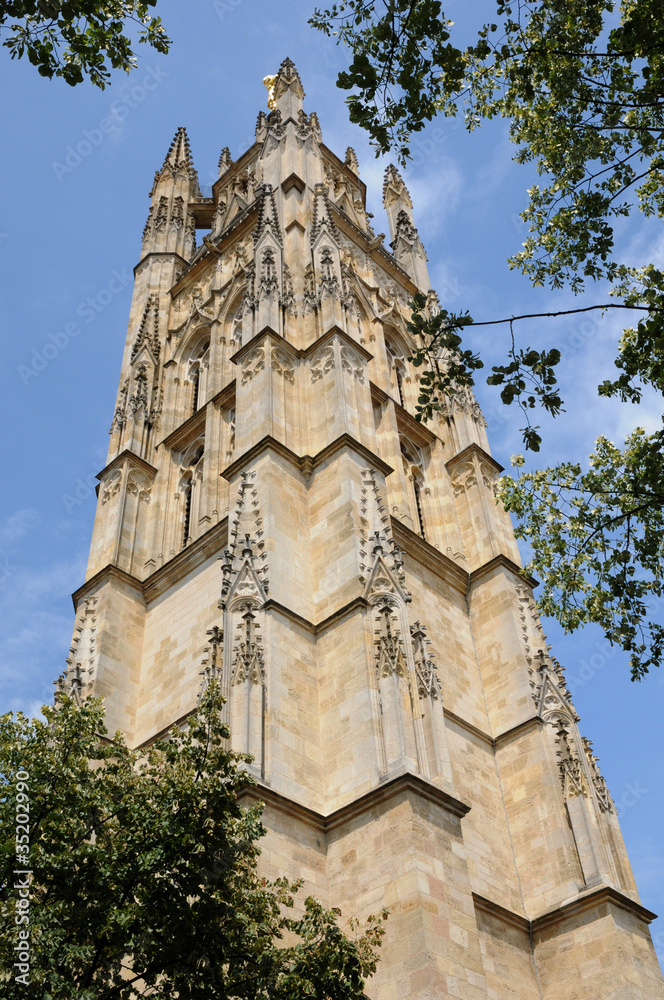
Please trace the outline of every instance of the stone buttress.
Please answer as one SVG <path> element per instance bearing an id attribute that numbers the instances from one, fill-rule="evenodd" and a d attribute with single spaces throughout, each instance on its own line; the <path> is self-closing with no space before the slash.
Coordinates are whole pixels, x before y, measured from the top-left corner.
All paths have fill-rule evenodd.
<path id="1" fill-rule="evenodd" d="M 426 426 L 414 418 L 418 389 L 407 322 L 416 289 L 437 308 L 408 190 L 395 167 L 387 167 L 383 192 L 391 243 L 373 231 L 354 150 L 339 158 L 324 145 L 317 115 L 303 110 L 303 85 L 289 59 L 268 83 L 268 109 L 257 116 L 255 142 L 235 163 L 224 148 L 210 196 L 201 193 L 185 130 L 179 129 L 153 185 L 135 285 L 106 467 L 99 473 L 99 498 L 86 581 L 74 596 L 77 615 L 71 654 L 59 686 L 81 698 L 94 691 L 106 698 L 109 729 L 122 728 L 132 746 L 144 745 L 190 715 L 211 677 L 222 683 L 234 747 L 250 752 L 268 830 L 262 858 L 266 874 L 299 877 L 326 904 L 363 918 L 385 906 L 391 910 L 379 970 L 368 986 L 374 1000 L 422 1000 L 446 996 L 477 1000 L 614 1000 L 663 998 L 664 989 L 647 927 L 653 916 L 640 905 L 613 806 L 590 741 L 582 737 L 561 667 L 550 655 L 507 516 L 494 498 L 500 467 L 491 456 L 480 407 L 466 388 L 451 395 L 436 420 Z"/>

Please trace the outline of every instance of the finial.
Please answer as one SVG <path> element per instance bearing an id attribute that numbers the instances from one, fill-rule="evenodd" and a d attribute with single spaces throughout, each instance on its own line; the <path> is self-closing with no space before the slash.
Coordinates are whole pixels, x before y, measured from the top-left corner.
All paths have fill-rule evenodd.
<path id="1" fill-rule="evenodd" d="M 221 152 L 218 164 L 218 172 L 220 177 L 234 164 L 228 147 L 224 147 Z"/>
<path id="2" fill-rule="evenodd" d="M 383 188 L 383 202 L 386 209 L 394 202 L 398 200 L 405 204 L 412 209 L 412 204 L 408 190 L 401 175 L 394 164 L 389 164 L 385 170 Z"/>
<path id="3" fill-rule="evenodd" d="M 346 151 L 344 165 L 354 172 L 355 174 L 359 176 L 359 164 L 357 156 L 354 149 L 349 146 Z"/>

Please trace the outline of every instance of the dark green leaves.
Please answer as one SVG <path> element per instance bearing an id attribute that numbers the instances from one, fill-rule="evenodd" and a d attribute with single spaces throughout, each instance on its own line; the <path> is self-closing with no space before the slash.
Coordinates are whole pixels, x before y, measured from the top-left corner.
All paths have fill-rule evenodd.
<path id="1" fill-rule="evenodd" d="M 517 537 L 527 539 L 533 554 L 527 570 L 543 579 L 543 592 L 537 601 L 542 612 L 555 615 L 566 630 L 571 632 L 591 621 L 601 626 L 608 640 L 629 653 L 633 680 L 640 679 L 652 668 L 661 665 L 664 652 L 664 628 L 661 624 L 661 604 L 664 593 L 664 480 L 662 454 L 664 431 L 650 435 L 637 428 L 621 450 L 605 438 L 600 436 L 585 473 L 577 463 L 566 463 L 547 469 L 521 474 L 516 481 L 506 477 L 500 481 L 500 496 L 507 509 L 518 517 Z M 523 460 L 518 457 L 512 464 L 521 465 Z"/>
<path id="2" fill-rule="evenodd" d="M 347 99 L 351 121 L 366 128 L 380 153 L 394 147 L 402 162 L 409 154 L 408 142 L 411 134 L 420 130 L 438 113 L 440 97 L 448 91 L 456 92 L 461 88 L 464 74 L 463 52 L 449 43 L 451 22 L 445 19 L 439 0 L 388 0 L 383 4 L 365 3 L 360 0 L 347 0 L 324 10 L 316 10 L 309 23 L 349 46 L 353 54 L 348 70 L 339 74 L 337 84 L 341 89 L 357 91 Z"/>
<path id="3" fill-rule="evenodd" d="M 98 0 L 53 0 L 47 3 L 40 0 L 4 0 L 0 5 L 0 31 L 11 18 L 3 44 L 9 49 L 12 58 L 27 57 L 42 76 L 62 78 L 73 87 L 87 78 L 103 90 L 110 78 L 110 67 L 127 71 L 133 69 L 136 61 L 131 41 L 126 32 L 132 23 L 139 26 L 139 42 L 148 44 L 164 54 L 171 44 L 159 17 L 150 16 L 150 8 L 155 6 L 157 0 L 113 0 L 103 3 Z"/>
<path id="4" fill-rule="evenodd" d="M 285 878 L 268 881 L 257 873 L 258 841 L 264 833 L 260 806 L 241 810 L 236 796 L 252 779 L 240 768 L 246 758 L 228 750 L 228 731 L 221 721 L 219 692 L 211 685 L 197 716 L 190 717 L 187 730 L 176 729 L 146 750 L 129 750 L 119 732 L 110 740 L 104 728 L 101 700 L 90 700 L 80 707 L 70 699 L 62 698 L 57 709 L 44 708 L 48 722 L 7 715 L 0 718 L 0 878 L 4 932 L 0 937 L 0 992 L 5 1000 L 20 1000 L 27 995 L 25 985 L 14 982 L 13 953 L 18 896 L 14 891 L 16 774 L 22 767 L 29 773 L 30 844 L 29 867 L 33 871 L 30 888 L 30 997 L 36 1000 L 135 1000 L 132 982 L 140 977 L 151 997 L 208 1000 L 212 996 L 248 1000 L 267 996 L 280 1000 L 296 997 L 363 998 L 363 977 L 375 970 L 385 915 L 373 918 L 350 940 L 338 925 L 338 916 L 309 898 L 294 917 L 293 895 L 300 885 Z M 283 948 L 283 932 L 295 933 Z"/>

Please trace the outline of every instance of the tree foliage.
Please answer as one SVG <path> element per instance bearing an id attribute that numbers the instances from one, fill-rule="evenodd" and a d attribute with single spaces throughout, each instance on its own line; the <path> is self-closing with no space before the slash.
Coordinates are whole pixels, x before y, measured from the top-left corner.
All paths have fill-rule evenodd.
<path id="1" fill-rule="evenodd" d="M 640 429 L 630 435 L 623 450 L 600 436 L 586 472 L 578 463 L 565 462 L 556 467 L 522 474 L 517 483 L 508 476 L 500 481 L 500 496 L 507 509 L 520 519 L 515 534 L 528 542 L 534 555 L 529 569 L 543 573 L 543 591 L 538 601 L 541 612 L 557 616 L 566 630 L 572 631 L 591 621 L 601 626 L 607 639 L 629 653 L 633 680 L 640 679 L 650 667 L 659 665 L 664 651 L 664 627 L 657 619 L 664 590 L 662 571 L 664 564 L 664 481 L 662 457 L 664 434 L 647 435 Z M 522 465 L 523 458 L 515 458 L 515 465 Z"/>
<path id="2" fill-rule="evenodd" d="M 367 130 L 378 154 L 393 151 L 405 163 L 411 137 L 439 112 L 447 116 L 463 114 L 469 131 L 494 117 L 507 120 L 517 163 L 533 165 L 542 181 L 531 186 L 522 216 L 530 231 L 522 248 L 507 261 L 536 285 L 582 293 L 599 282 L 609 295 L 577 311 L 617 309 L 639 314 L 636 325 L 625 328 L 615 356 L 616 376 L 598 385 L 598 394 L 638 404 L 645 386 L 664 393 L 664 275 L 656 261 L 637 265 L 616 255 L 615 226 L 637 210 L 647 217 L 664 216 L 664 17 L 660 0 L 519 0 L 496 0 L 494 18 L 481 25 L 467 44 L 460 39 L 438 0 L 345 0 L 313 15 L 312 25 L 351 47 L 350 67 L 338 76 L 338 86 L 352 92 L 348 100 L 352 119 Z M 522 475 L 516 484 L 504 483 L 503 499 L 520 519 L 518 533 L 534 546 L 530 569 L 544 578 L 543 608 L 570 630 L 590 620 L 601 625 L 609 638 L 629 651 L 635 679 L 662 659 L 662 629 L 651 618 L 647 597 L 660 594 L 664 563 L 656 537 L 662 509 L 662 431 L 649 435 L 637 429 L 621 450 L 600 438 L 588 472 L 570 464 Z M 483 360 L 464 346 L 463 334 L 474 321 L 466 312 L 433 314 L 416 298 L 411 326 L 419 344 L 412 360 L 425 369 L 420 381 L 419 418 L 428 419 L 455 385 L 472 385 Z M 519 346 L 515 338 L 516 322 L 532 317 L 511 316 L 473 325 L 510 324 L 505 364 L 493 366 L 486 382 L 499 387 L 502 403 L 519 405 L 527 421 L 522 431 L 526 448 L 537 452 L 543 440 L 531 421 L 531 411 L 540 406 L 555 417 L 564 409 L 557 373 L 560 354 L 555 345 L 545 349 Z"/>
<path id="3" fill-rule="evenodd" d="M 168 51 L 170 42 L 159 17 L 153 17 L 149 9 L 156 5 L 156 0 L 111 0 L 105 3 L 98 0 L 0 0 L 0 31 L 4 36 L 2 44 L 8 48 L 12 58 L 27 57 L 41 75 L 49 78 L 60 77 L 73 86 L 82 82 L 87 76 L 93 84 L 103 89 L 110 80 L 110 68 L 129 71 L 137 65 L 133 47 L 134 43 L 128 32 L 134 25 L 138 30 L 138 42 L 149 44 L 162 54 Z"/>
<path id="4" fill-rule="evenodd" d="M 270 882 L 257 874 L 258 842 L 263 833 L 259 806 L 241 809 L 236 796 L 251 780 L 241 766 L 248 757 L 228 751 L 217 688 L 212 684 L 197 715 L 145 750 L 129 750 L 119 732 L 110 740 L 104 727 L 101 700 L 91 698 L 80 707 L 71 698 L 61 697 L 57 708 L 43 708 L 47 722 L 8 715 L 0 717 L 0 778 L 1 880 L 0 991 L 6 1000 L 129 1000 L 139 995 L 186 1000 L 218 998 L 363 998 L 363 978 L 375 970 L 385 914 L 370 918 L 363 931 L 353 921 L 350 938 L 338 925 L 339 910 L 329 911 L 310 896 L 296 916 L 293 897 L 300 885 L 282 877 Z M 17 918 L 27 911 L 29 918 L 30 968 L 28 988 L 15 980 Z M 20 909 L 15 869 L 30 869 L 29 910 Z M 29 854 L 22 836 L 16 839 L 16 809 L 29 811 Z"/>

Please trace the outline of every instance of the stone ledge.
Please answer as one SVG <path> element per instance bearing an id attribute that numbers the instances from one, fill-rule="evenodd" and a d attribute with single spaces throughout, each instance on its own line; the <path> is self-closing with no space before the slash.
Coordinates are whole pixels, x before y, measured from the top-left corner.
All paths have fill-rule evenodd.
<path id="1" fill-rule="evenodd" d="M 474 455 L 485 460 L 493 469 L 498 474 L 504 471 L 504 467 L 499 464 L 489 453 L 476 443 L 472 443 L 444 463 L 449 473 L 455 466 Z"/>
<path id="2" fill-rule="evenodd" d="M 392 473 L 393 469 L 357 440 L 346 433 L 341 435 L 312 457 L 308 455 L 299 456 L 284 444 L 270 435 L 266 435 L 229 466 L 220 473 L 229 483 L 235 474 L 243 469 L 245 465 L 259 455 L 269 450 L 274 451 L 293 465 L 306 477 L 326 460 L 338 451 L 346 447 L 354 451 L 364 458 L 370 465 L 386 476 Z"/>
<path id="3" fill-rule="evenodd" d="M 150 575 L 143 583 L 143 592 L 147 603 L 151 603 L 173 585 L 212 556 L 219 552 L 226 543 L 228 530 L 228 518 L 225 517 L 202 535 L 197 538 Z"/>
<path id="4" fill-rule="evenodd" d="M 302 627 L 314 635 L 320 634 L 356 610 L 364 610 L 369 607 L 369 603 L 362 597 L 357 597 L 333 612 L 320 622 L 315 623 L 307 619 L 278 602 L 270 598 L 262 605 L 262 610 L 269 611 L 275 611 Z"/>
<path id="5" fill-rule="evenodd" d="M 148 474 L 154 477 L 157 474 L 158 470 L 144 459 L 128 449 L 126 449 L 121 452 L 95 476 L 100 481 L 108 474 L 126 461 L 129 460 Z"/>
<path id="6" fill-rule="evenodd" d="M 473 891 L 472 896 L 475 908 L 491 915 L 529 934 L 537 934 L 578 915 L 597 908 L 605 904 L 610 904 L 631 913 L 648 924 L 657 918 L 655 914 L 628 896 L 610 886 L 603 886 L 587 892 L 575 899 L 557 906 L 532 920 L 488 899 Z"/>
<path id="7" fill-rule="evenodd" d="M 434 546 L 427 542 L 419 535 L 396 518 L 391 517 L 391 526 L 395 540 L 401 549 L 453 585 L 461 594 L 465 595 L 468 588 L 469 573 Z"/>
<path id="8" fill-rule="evenodd" d="M 110 564 L 103 568 L 87 580 L 72 595 L 72 599 L 75 611 L 78 609 L 79 602 L 86 597 L 94 588 L 110 579 L 114 578 L 130 586 L 141 594 L 144 598 L 142 581 L 114 565 Z"/>
<path id="9" fill-rule="evenodd" d="M 534 918 L 531 922 L 533 933 L 541 932 L 561 922 L 598 907 L 604 904 L 611 904 L 632 914 L 648 924 L 658 916 L 624 893 L 610 886 L 603 886 L 591 890 L 573 900 L 564 903 Z"/>
<path id="10" fill-rule="evenodd" d="M 469 589 L 478 581 L 495 569 L 501 567 L 509 570 L 512 574 L 518 578 L 519 582 L 528 584 L 533 589 L 539 585 L 539 581 L 532 577 L 525 575 L 521 567 L 508 557 L 501 553 L 474 570 L 470 573 L 468 583 Z"/>
<path id="11" fill-rule="evenodd" d="M 258 782 L 243 789 L 239 797 L 247 797 L 258 801 L 262 801 L 287 814 L 298 818 L 324 833 L 328 833 L 372 808 L 382 805 L 403 792 L 412 792 L 429 801 L 433 802 L 460 819 L 467 815 L 471 807 L 420 776 L 412 773 L 405 773 L 386 781 L 355 799 L 328 814 L 319 813 L 286 795 Z"/>
<path id="12" fill-rule="evenodd" d="M 519 929 L 528 934 L 531 932 L 531 921 L 526 917 L 504 907 L 473 891 L 471 894 L 475 908 Z"/>
<path id="13" fill-rule="evenodd" d="M 395 409 L 398 429 L 403 433 L 409 434 L 418 443 L 426 446 L 440 442 L 444 448 L 444 443 L 440 437 L 422 422 L 418 421 L 400 402 L 375 383 L 370 380 L 370 389 L 373 400 L 382 403 L 393 402 Z"/>

